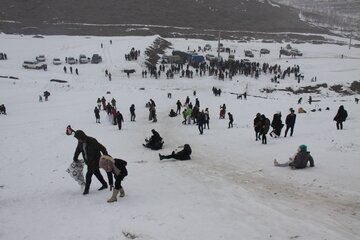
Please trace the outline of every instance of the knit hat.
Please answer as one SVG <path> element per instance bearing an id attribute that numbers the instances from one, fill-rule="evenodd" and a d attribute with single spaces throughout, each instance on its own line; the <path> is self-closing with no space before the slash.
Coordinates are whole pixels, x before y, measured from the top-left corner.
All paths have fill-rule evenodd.
<path id="1" fill-rule="evenodd" d="M 99 163 L 99 167 L 104 169 L 107 172 L 112 172 L 114 167 L 114 163 L 115 161 L 112 157 L 107 155 L 104 155 L 100 157 Z"/>
<path id="2" fill-rule="evenodd" d="M 295 112 L 293 108 L 291 108 L 289 109 L 291 113 Z"/>
<path id="3" fill-rule="evenodd" d="M 307 146 L 303 144 L 299 146 L 300 151 L 305 152 L 307 152 Z"/>

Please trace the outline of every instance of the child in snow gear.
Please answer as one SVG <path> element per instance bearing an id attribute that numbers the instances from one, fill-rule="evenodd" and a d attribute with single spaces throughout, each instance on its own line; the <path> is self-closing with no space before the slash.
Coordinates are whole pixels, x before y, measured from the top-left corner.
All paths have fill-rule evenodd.
<path id="1" fill-rule="evenodd" d="M 71 125 L 68 125 L 66 129 L 66 134 L 68 135 L 72 135 L 73 132 L 75 132 L 71 127 Z"/>
<path id="2" fill-rule="evenodd" d="M 160 136 L 158 132 L 153 129 L 151 130 L 153 135 L 152 135 L 148 141 L 147 137 L 146 140 L 145 138 L 146 144 L 143 144 L 143 146 L 149 148 L 153 150 L 158 150 L 162 148 L 164 141 L 162 141 L 162 137 Z"/>
<path id="3" fill-rule="evenodd" d="M 311 155 L 310 156 L 310 152 L 307 151 L 307 146 L 305 145 L 300 145 L 298 149 L 296 154 L 292 157 L 290 157 L 288 162 L 280 164 L 280 162 L 279 164 L 275 158 L 274 161 L 274 166 L 282 167 L 286 167 L 289 166 L 293 169 L 300 169 L 305 168 L 307 167 L 307 163 L 310 162 L 310 167 L 314 167 L 314 161 Z"/>
<path id="4" fill-rule="evenodd" d="M 50 92 L 47 91 L 46 90 L 43 94 L 45 98 L 45 101 L 48 101 L 48 97 L 50 96 Z"/>
<path id="5" fill-rule="evenodd" d="M 99 166 L 104 169 L 107 173 L 109 186 L 110 186 L 110 191 L 113 190 L 113 192 L 111 198 L 106 202 L 111 203 L 117 201 L 117 196 L 120 192 L 120 197 L 124 197 L 125 195 L 124 188 L 120 185 L 123 180 L 128 174 L 126 167 L 127 163 L 127 162 L 121 159 L 113 158 L 112 157 L 107 155 L 102 155 L 99 161 Z M 113 181 L 113 175 L 115 179 L 115 186 L 114 188 Z"/>
<path id="6" fill-rule="evenodd" d="M 6 108 L 4 104 L 1 104 L 0 107 L 0 114 L 6 115 Z"/>
<path id="7" fill-rule="evenodd" d="M 96 140 L 96 139 L 86 135 L 82 130 L 76 130 L 74 136 L 78 141 L 78 143 L 74 154 L 73 161 L 78 163 L 78 157 L 81 152 L 87 166 L 86 181 L 85 188 L 83 193 L 84 195 L 88 194 L 91 182 L 92 175 L 95 175 L 102 185 L 102 187 L 98 189 L 99 191 L 107 188 L 108 186 L 100 172 L 99 167 L 99 160 L 101 156 L 101 152 L 104 155 L 108 155 L 106 148 Z"/>
<path id="8" fill-rule="evenodd" d="M 159 156 L 160 160 L 173 158 L 179 160 L 190 160 L 191 158 L 190 156 L 192 152 L 192 150 L 189 144 L 185 144 L 182 150 L 176 153 L 173 150 L 172 154 L 168 155 L 163 155 L 159 154 Z"/>
<path id="9" fill-rule="evenodd" d="M 343 122 L 347 120 L 346 119 L 348 115 L 346 110 L 345 110 L 343 105 L 342 104 L 339 108 L 337 113 L 333 120 L 336 121 L 337 130 L 343 129 Z"/>

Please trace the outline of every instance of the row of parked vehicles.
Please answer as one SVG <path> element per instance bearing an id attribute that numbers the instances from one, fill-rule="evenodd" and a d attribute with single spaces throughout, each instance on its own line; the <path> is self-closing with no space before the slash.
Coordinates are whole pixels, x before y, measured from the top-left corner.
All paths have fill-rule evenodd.
<path id="1" fill-rule="evenodd" d="M 98 54 L 93 54 L 91 58 L 88 57 L 84 54 L 80 54 L 78 60 L 73 57 L 67 57 L 65 58 L 65 62 L 69 64 L 77 64 L 75 63 L 85 64 L 90 62 L 94 64 L 97 64 L 102 62 L 102 57 Z M 39 55 L 32 61 L 24 61 L 22 66 L 26 69 L 45 69 L 47 68 L 46 59 L 45 55 Z M 53 58 L 53 62 L 52 60 L 53 65 L 60 65 L 64 62 L 59 58 Z"/>

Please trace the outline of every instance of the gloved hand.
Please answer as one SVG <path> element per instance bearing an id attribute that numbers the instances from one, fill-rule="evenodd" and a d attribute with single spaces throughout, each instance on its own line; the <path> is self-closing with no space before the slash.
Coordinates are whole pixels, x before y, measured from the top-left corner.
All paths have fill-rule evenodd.
<path id="1" fill-rule="evenodd" d="M 110 186 L 109 190 L 110 188 L 110 191 L 112 191 L 114 186 L 112 185 L 108 185 Z"/>

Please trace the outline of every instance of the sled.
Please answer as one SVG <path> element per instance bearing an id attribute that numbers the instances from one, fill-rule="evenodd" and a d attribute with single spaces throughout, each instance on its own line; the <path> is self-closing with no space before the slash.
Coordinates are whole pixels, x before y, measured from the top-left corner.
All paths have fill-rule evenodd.
<path id="1" fill-rule="evenodd" d="M 75 181 L 82 187 L 86 186 L 85 185 L 85 181 L 83 173 L 84 163 L 85 165 L 84 160 L 80 160 L 77 162 L 72 162 L 68 168 L 66 170 Z"/>

